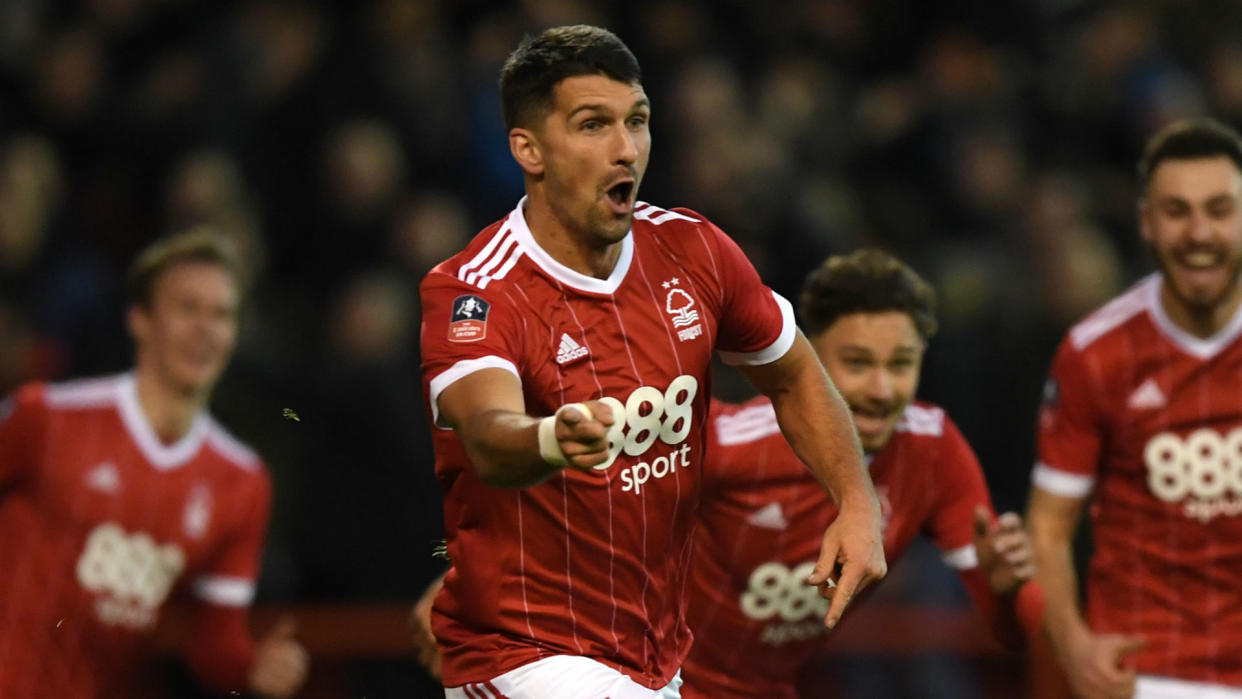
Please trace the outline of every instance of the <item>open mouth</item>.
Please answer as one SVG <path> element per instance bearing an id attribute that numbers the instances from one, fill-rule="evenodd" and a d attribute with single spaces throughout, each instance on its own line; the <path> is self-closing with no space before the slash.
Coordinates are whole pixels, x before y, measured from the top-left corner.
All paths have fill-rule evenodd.
<path id="1" fill-rule="evenodd" d="M 605 191 L 607 196 L 617 209 L 623 208 L 628 209 L 631 196 L 634 190 L 634 181 L 625 181 L 616 184 Z"/>
<path id="2" fill-rule="evenodd" d="M 887 431 L 894 415 L 894 410 L 890 408 L 880 408 L 874 407 L 866 408 L 855 406 L 850 406 L 856 428 L 861 435 L 868 436 L 873 436 L 881 434 Z"/>

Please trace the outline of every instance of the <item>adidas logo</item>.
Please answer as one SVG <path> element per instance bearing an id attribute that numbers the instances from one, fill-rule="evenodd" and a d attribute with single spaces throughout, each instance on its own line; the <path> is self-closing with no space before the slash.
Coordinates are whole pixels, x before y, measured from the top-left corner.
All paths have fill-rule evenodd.
<path id="1" fill-rule="evenodd" d="M 567 333 L 563 333 L 561 339 L 555 359 L 559 365 L 563 365 L 584 357 L 588 354 L 588 349 L 580 345 L 571 337 Z"/>
<path id="2" fill-rule="evenodd" d="M 1166 406 L 1167 402 L 1165 397 L 1154 379 L 1149 378 L 1137 389 L 1130 395 L 1127 405 L 1130 409 L 1141 410 L 1160 408 Z"/>
<path id="3" fill-rule="evenodd" d="M 780 530 L 784 530 L 788 528 L 788 522 L 784 517 L 779 503 L 772 502 L 751 514 L 747 519 L 748 523 L 754 526 L 770 529 Z"/>

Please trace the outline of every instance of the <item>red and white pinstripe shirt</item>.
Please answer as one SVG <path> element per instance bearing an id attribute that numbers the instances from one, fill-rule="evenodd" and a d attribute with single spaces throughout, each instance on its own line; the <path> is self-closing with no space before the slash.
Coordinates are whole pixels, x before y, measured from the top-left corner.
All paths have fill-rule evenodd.
<path id="1" fill-rule="evenodd" d="M 1074 327 L 1062 344 L 1052 366 L 1039 424 L 1039 460 L 1033 472 L 1034 485 L 1051 493 L 1082 498 L 1094 492 L 1090 515 L 1095 546 L 1087 578 L 1087 619 L 1094 631 L 1141 634 L 1150 644 L 1132 657 L 1139 673 L 1242 686 L 1242 339 L 1242 310 L 1214 337 L 1200 340 L 1173 325 L 1160 303 L 1161 276 L 1154 273 Z"/>
<path id="2" fill-rule="evenodd" d="M 615 461 L 598 475 L 565 470 L 542 484 L 521 490 L 498 490 L 483 484 L 469 463 L 456 433 L 435 429 L 436 471 L 444 489 L 448 546 L 453 565 L 434 608 L 433 627 L 441 645 L 446 686 L 480 682 L 550 654 L 590 656 L 650 687 L 664 687 L 679 668 L 692 638 L 684 621 L 684 592 L 703 453 L 711 351 L 736 364 L 763 364 L 781 357 L 791 346 L 795 331 L 790 305 L 767 288 L 733 241 L 697 213 L 638 204 L 631 232 L 623 241 L 617 266 L 607 280 L 584 276 L 558 263 L 536 244 L 523 218 L 523 200 L 508 217 L 484 230 L 460 253 L 434 269 L 421 285 L 423 382 L 434 421 L 439 393 L 454 381 L 481 368 L 500 367 L 521 379 L 528 413 L 548 416 L 565 403 L 594 399 L 610 401 L 619 419 L 614 429 Z"/>
<path id="3" fill-rule="evenodd" d="M 201 412 L 188 433 L 176 444 L 162 444 L 142 412 L 131 375 L 57 384 L 30 384 L 0 405 L 0 697 L 129 697 L 137 660 L 167 598 L 184 588 L 201 602 L 231 608 L 250 604 L 269 511 L 270 483 L 259 457 L 224 431 L 209 415 Z"/>

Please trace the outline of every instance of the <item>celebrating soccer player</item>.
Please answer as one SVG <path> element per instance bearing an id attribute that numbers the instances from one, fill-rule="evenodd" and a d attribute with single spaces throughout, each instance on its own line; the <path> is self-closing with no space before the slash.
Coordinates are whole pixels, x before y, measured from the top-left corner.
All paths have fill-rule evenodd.
<path id="1" fill-rule="evenodd" d="M 17 699 L 133 696 L 135 673 L 144 646 L 170 593 L 185 588 L 194 600 L 187 660 L 210 687 L 284 697 L 295 693 L 306 673 L 307 657 L 286 622 L 256 644 L 245 627 L 269 511 L 270 483 L 260 458 L 230 435 L 206 413 L 207 400 L 235 345 L 241 289 L 240 267 L 232 250 L 209 232 L 197 231 L 161 240 L 143 252 L 130 271 L 128 324 L 137 348 L 135 371 L 120 376 L 63 383 L 26 385 L 0 407 L 0 696 Z"/>
<path id="2" fill-rule="evenodd" d="M 879 530 L 879 506 L 845 407 L 793 320 L 790 304 L 767 288 L 735 244 L 700 214 L 684 209 L 665 209 L 635 200 L 649 158 L 651 112 L 635 58 L 617 36 L 596 27 L 553 27 L 518 47 L 501 70 L 501 94 L 511 153 L 525 174 L 526 195 L 507 217 L 483 230 L 463 251 L 435 268 L 421 284 L 424 388 L 435 426 L 436 471 L 444 488 L 447 546 L 452 563 L 431 614 L 448 697 L 506 696 L 516 699 L 677 697 L 680 667 L 690 645 L 684 598 L 703 466 L 711 355 L 716 350 L 772 400 L 781 429 L 841 510 L 823 535 L 819 558 L 807 578 L 832 599 L 824 622 L 835 625 L 854 593 L 886 571 Z"/>
<path id="3" fill-rule="evenodd" d="M 1149 141 L 1139 165 L 1142 191 L 1138 209 L 1141 233 L 1160 269 L 1070 329 L 1053 362 L 1039 422 L 1039 459 L 1034 468 L 1029 523 L 1047 603 L 1047 627 L 1074 692 L 1086 698 L 1242 697 L 1242 340 L 1242 284 L 1242 142 L 1233 130 L 1206 118 L 1169 124 Z M 1070 546 L 1089 495 L 1094 549 L 1086 576 L 1086 618 L 1080 611 Z"/>
<path id="4" fill-rule="evenodd" d="M 1041 627 L 1042 599 L 1034 585 L 1025 584 L 1034 574 L 1032 549 L 1017 514 L 1008 513 L 995 520 L 981 469 L 971 448 L 941 407 L 913 401 L 926 344 L 936 330 L 934 290 L 911 269 L 888 253 L 864 249 L 846 257 L 831 257 L 807 277 L 799 304 L 802 326 L 853 414 L 883 511 L 884 547 L 890 561 L 897 559 L 916 535 L 925 534 L 942 550 L 944 562 L 957 570 L 976 605 L 1003 643 L 1016 648 Z M 780 435 L 771 401 L 762 397 L 741 405 L 713 403 L 709 426 L 709 454 L 703 477 L 702 520 L 696 533 L 689 600 L 694 643 L 684 668 L 683 697 L 708 699 L 795 698 L 798 670 L 823 647 L 822 602 L 805 583 L 806 573 L 814 565 L 818 533 L 837 512 Z"/>

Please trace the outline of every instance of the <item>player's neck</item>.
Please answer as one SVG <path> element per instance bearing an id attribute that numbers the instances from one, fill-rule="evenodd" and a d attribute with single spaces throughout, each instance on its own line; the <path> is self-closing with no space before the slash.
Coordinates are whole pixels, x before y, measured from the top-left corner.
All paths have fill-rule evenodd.
<path id="1" fill-rule="evenodd" d="M 1209 308 L 1201 308 L 1188 305 L 1172 291 L 1170 283 L 1161 284 L 1160 302 L 1168 318 L 1180 329 L 1196 337 L 1204 339 L 1213 337 L 1225 327 L 1234 317 L 1242 303 L 1242 283 L 1236 284 L 1227 297 L 1219 303 Z"/>
<path id="2" fill-rule="evenodd" d="M 608 244 L 601 247 L 593 246 L 565 227 L 541 196 L 533 192 L 528 197 L 523 216 L 534 240 L 554 260 L 581 274 L 599 279 L 606 279 L 612 274 L 620 257 L 622 246 L 620 242 Z"/>
<path id="3" fill-rule="evenodd" d="M 136 389 L 139 405 L 148 423 L 163 443 L 168 444 L 176 443 L 189 432 L 197 415 L 205 404 L 205 396 L 200 396 L 179 390 L 160 378 L 154 371 L 145 371 L 140 368 L 136 371 Z"/>

